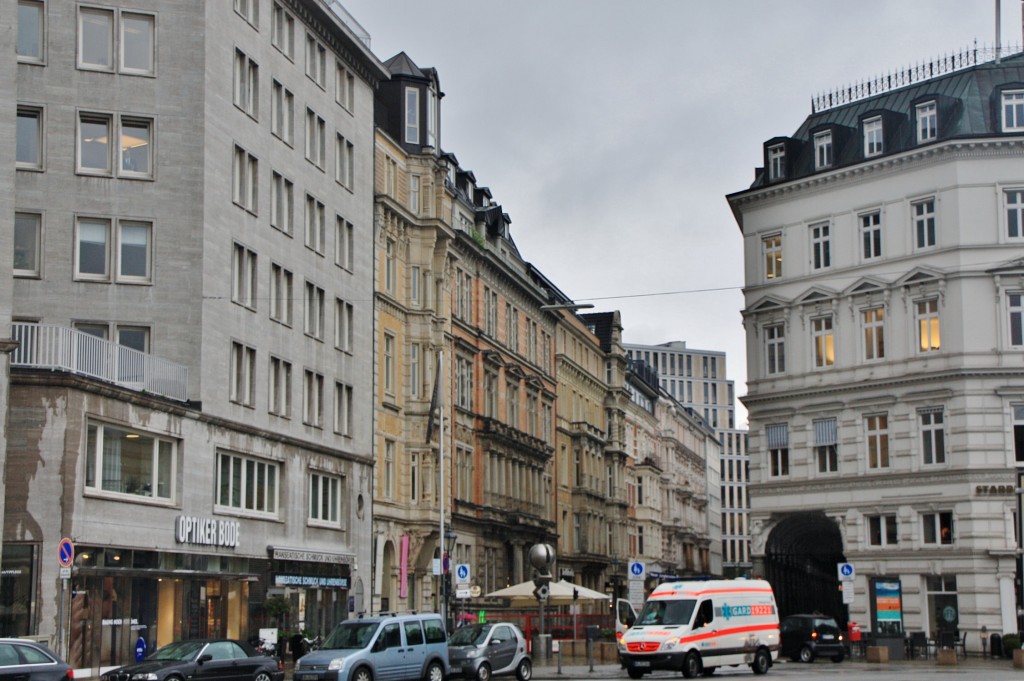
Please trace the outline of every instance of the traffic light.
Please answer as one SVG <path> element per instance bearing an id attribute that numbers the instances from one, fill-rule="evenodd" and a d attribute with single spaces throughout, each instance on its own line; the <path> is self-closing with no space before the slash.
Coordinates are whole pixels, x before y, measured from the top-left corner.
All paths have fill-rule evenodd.
<path id="1" fill-rule="evenodd" d="M 579 595 L 578 589 L 574 587 L 573 590 L 573 601 L 578 601 Z"/>

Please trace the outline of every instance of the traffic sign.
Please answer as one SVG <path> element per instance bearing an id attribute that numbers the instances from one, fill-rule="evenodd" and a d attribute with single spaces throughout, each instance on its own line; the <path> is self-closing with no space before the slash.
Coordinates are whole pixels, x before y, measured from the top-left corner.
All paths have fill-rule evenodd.
<path id="1" fill-rule="evenodd" d="M 60 566 L 65 567 L 70 567 L 73 562 L 75 554 L 75 549 L 72 540 L 68 538 L 64 538 L 60 540 L 58 547 L 58 558 Z"/>
<path id="2" fill-rule="evenodd" d="M 643 579 L 645 575 L 645 563 L 638 561 L 632 561 L 629 566 L 629 579 Z"/>
<path id="3" fill-rule="evenodd" d="M 458 564 L 455 571 L 456 575 L 456 583 L 461 585 L 468 584 L 470 577 L 470 564 Z"/>
<path id="4" fill-rule="evenodd" d="M 839 580 L 845 582 L 855 580 L 855 569 L 853 563 L 838 563 L 837 566 L 838 576 Z"/>

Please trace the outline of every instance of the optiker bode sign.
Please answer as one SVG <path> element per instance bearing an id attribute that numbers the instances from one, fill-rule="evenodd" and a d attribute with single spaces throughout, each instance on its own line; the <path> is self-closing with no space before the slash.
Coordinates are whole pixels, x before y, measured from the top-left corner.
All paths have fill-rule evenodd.
<path id="1" fill-rule="evenodd" d="M 181 544 L 188 544 L 229 547 L 234 548 L 239 545 L 240 531 L 240 523 L 236 521 L 217 520 L 217 519 L 182 515 L 177 517 L 175 528 L 175 540 Z"/>

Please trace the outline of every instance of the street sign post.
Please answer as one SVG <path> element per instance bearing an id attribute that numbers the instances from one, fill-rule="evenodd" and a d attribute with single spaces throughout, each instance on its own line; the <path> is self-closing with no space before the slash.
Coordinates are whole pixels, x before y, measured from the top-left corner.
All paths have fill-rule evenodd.
<path id="1" fill-rule="evenodd" d="M 854 584 L 855 582 L 855 566 L 851 563 L 838 563 L 837 566 L 838 577 L 842 588 L 842 600 L 845 605 L 849 605 L 854 602 L 855 592 Z"/>

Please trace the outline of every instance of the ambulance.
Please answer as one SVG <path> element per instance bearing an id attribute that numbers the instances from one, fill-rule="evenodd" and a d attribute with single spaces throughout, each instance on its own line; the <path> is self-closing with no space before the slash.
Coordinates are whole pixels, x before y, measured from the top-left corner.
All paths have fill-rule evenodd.
<path id="1" fill-rule="evenodd" d="M 755 674 L 765 674 L 778 657 L 780 642 L 778 610 L 771 585 L 763 580 L 738 579 L 724 580 L 668 582 L 658 585 L 650 595 L 634 624 L 619 638 L 618 649 L 620 663 L 631 679 L 639 679 L 646 673 L 661 670 L 681 671 L 684 677 L 709 676 L 719 667 L 749 665 Z"/>

